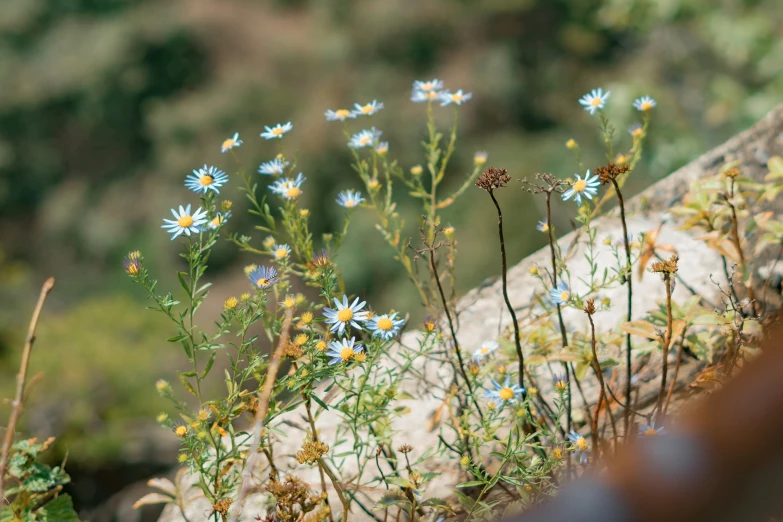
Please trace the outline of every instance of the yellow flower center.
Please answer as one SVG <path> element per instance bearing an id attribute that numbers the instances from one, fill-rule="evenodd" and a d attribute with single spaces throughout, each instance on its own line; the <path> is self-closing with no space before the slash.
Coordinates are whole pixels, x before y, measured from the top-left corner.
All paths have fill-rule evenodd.
<path id="1" fill-rule="evenodd" d="M 602 98 L 600 97 L 596 97 L 591 100 L 590 104 L 592 107 L 596 107 L 600 106 L 602 102 Z"/>
<path id="2" fill-rule="evenodd" d="M 427 92 L 432 91 L 434 87 L 434 84 L 431 82 L 424 82 L 426 83 L 422 84 L 421 89 L 422 91 Z"/>
<path id="3" fill-rule="evenodd" d="M 632 134 L 634 137 L 638 137 L 642 135 L 643 131 L 643 129 L 641 128 L 637 128 L 633 130 Z"/>
<path id="4" fill-rule="evenodd" d="M 584 437 L 579 436 L 581 437 L 578 437 L 575 443 L 576 447 L 581 451 L 586 451 L 588 448 L 588 444 Z"/>
<path id="5" fill-rule="evenodd" d="M 377 322 L 377 327 L 382 330 L 384 331 L 388 331 L 392 329 L 393 325 L 392 321 L 388 318 L 385 317 L 380 319 Z"/>
<path id="6" fill-rule="evenodd" d="M 295 199 L 299 197 L 300 196 L 302 192 L 300 188 L 294 187 L 292 187 L 286 190 L 286 196 L 291 199 Z"/>
<path id="7" fill-rule="evenodd" d="M 364 105 L 361 109 L 362 114 L 368 114 L 372 112 L 374 108 L 371 104 Z"/>
<path id="8" fill-rule="evenodd" d="M 340 358 L 345 362 L 346 362 L 352 359 L 355 355 L 355 353 L 353 349 L 348 347 L 344 347 L 340 352 Z"/>
<path id="9" fill-rule="evenodd" d="M 372 138 L 368 136 L 364 136 L 360 138 L 359 143 L 359 144 L 364 146 L 368 145 L 372 142 Z"/>
<path id="10" fill-rule="evenodd" d="M 433 90 L 426 92 L 425 95 L 426 99 L 431 100 L 437 99 L 437 92 L 436 92 Z"/>
<path id="11" fill-rule="evenodd" d="M 427 331 L 431 332 L 434 331 L 435 327 L 435 324 L 432 322 L 426 322 L 424 325 Z"/>
<path id="12" fill-rule="evenodd" d="M 364 352 L 360 352 L 355 354 L 354 358 L 355 362 L 360 363 L 364 362 L 366 359 L 366 353 Z"/>
<path id="13" fill-rule="evenodd" d="M 356 201 L 352 199 L 345 200 L 344 207 L 348 208 L 352 208 L 356 206 Z"/>
<path id="14" fill-rule="evenodd" d="M 211 220 L 211 224 L 214 226 L 216 226 L 220 225 L 221 219 L 221 218 L 216 216 L 216 217 Z"/>
<path id="15" fill-rule="evenodd" d="M 289 309 L 294 307 L 295 305 L 295 301 L 293 297 L 292 296 L 288 296 L 284 298 L 283 304 L 284 308 Z"/>
<path id="16" fill-rule="evenodd" d="M 644 432 L 644 436 L 649 437 L 654 437 L 658 435 L 658 434 L 657 430 L 651 427 L 650 427 Z"/>
<path id="17" fill-rule="evenodd" d="M 277 127 L 272 129 L 271 133 L 276 136 L 282 135 L 284 131 L 283 127 Z"/>
<path id="18" fill-rule="evenodd" d="M 308 312 L 303 313 L 301 317 L 301 321 L 305 324 L 309 324 L 313 321 L 313 317 L 314 318 L 312 313 L 308 311 Z"/>
<path id="19" fill-rule="evenodd" d="M 200 177 L 200 184 L 203 186 L 208 186 L 212 184 L 214 180 L 212 176 L 206 175 Z"/>
<path id="20" fill-rule="evenodd" d="M 580 179 L 573 183 L 573 189 L 577 192 L 582 192 L 586 189 L 587 185 L 586 181 L 584 179 Z"/>
<path id="21" fill-rule="evenodd" d="M 257 280 L 257 286 L 262 287 L 269 286 L 270 283 L 269 279 L 265 278 L 261 278 Z"/>
<path id="22" fill-rule="evenodd" d="M 541 231 L 544 232 L 548 232 L 549 230 L 549 226 L 548 224 L 544 224 L 543 226 L 542 224 Z"/>
<path id="23" fill-rule="evenodd" d="M 474 157 L 474 162 L 479 165 L 483 165 L 486 161 L 486 157 L 478 155 Z"/>
<path id="24" fill-rule="evenodd" d="M 335 115 L 339 118 L 343 119 L 348 117 L 350 115 L 350 111 L 349 111 L 345 109 L 340 109 L 336 111 L 335 110 Z"/>
<path id="25" fill-rule="evenodd" d="M 337 314 L 337 319 L 342 322 L 345 323 L 349 321 L 353 318 L 354 313 L 353 312 L 350 308 L 342 308 Z"/>
<path id="26" fill-rule="evenodd" d="M 455 93 L 451 95 L 451 98 L 453 102 L 457 102 L 461 101 L 464 97 L 463 95 L 458 93 Z"/>
<path id="27" fill-rule="evenodd" d="M 176 428 L 175 433 L 178 437 L 183 437 L 186 435 L 187 431 L 187 427 L 183 425 L 181 425 Z"/>
<path id="28" fill-rule="evenodd" d="M 561 448 L 555 448 L 552 453 L 552 457 L 556 460 L 562 460 L 563 458 L 563 452 Z"/>
<path id="29" fill-rule="evenodd" d="M 489 348 L 487 347 L 481 347 L 480 349 L 480 353 L 482 354 L 486 354 L 489 353 Z"/>
<path id="30" fill-rule="evenodd" d="M 300 334 L 295 337 L 293 341 L 295 345 L 300 346 L 304 345 L 307 341 L 307 335 L 305 334 Z"/>
<path id="31" fill-rule="evenodd" d="M 134 263 L 132 263 L 128 265 L 127 269 L 127 273 L 131 275 L 137 275 L 139 272 L 139 268 L 138 264 Z"/>
<path id="32" fill-rule="evenodd" d="M 184 215 L 179 218 L 178 217 L 177 223 L 179 227 L 186 228 L 192 226 L 193 222 L 194 222 L 192 217 L 188 215 Z"/>
<path id="33" fill-rule="evenodd" d="M 379 185 L 379 183 L 377 179 L 372 179 L 368 182 L 368 186 L 370 189 L 374 189 L 378 187 Z"/>
<path id="34" fill-rule="evenodd" d="M 235 308 L 238 304 L 238 301 L 236 297 L 230 297 L 225 301 L 224 305 L 226 309 L 231 309 Z"/>
<path id="35" fill-rule="evenodd" d="M 509 400 L 514 397 L 514 392 L 511 388 L 505 387 L 504 387 L 499 390 L 498 395 L 501 399 L 506 401 Z"/>
<path id="36" fill-rule="evenodd" d="M 235 145 L 236 142 L 232 139 L 227 139 L 223 142 L 222 147 L 222 148 L 226 149 L 231 148 Z"/>
<path id="37" fill-rule="evenodd" d="M 288 255 L 288 251 L 284 248 L 280 248 L 275 251 L 275 254 L 276 258 L 281 259 L 287 256 Z"/>
<path id="38" fill-rule="evenodd" d="M 563 301 L 568 301 L 570 298 L 570 292 L 568 291 L 562 291 L 560 295 L 560 299 Z"/>
<path id="39" fill-rule="evenodd" d="M 646 111 L 650 110 L 653 106 L 651 102 L 647 101 L 646 101 L 641 104 L 641 109 L 642 111 Z"/>

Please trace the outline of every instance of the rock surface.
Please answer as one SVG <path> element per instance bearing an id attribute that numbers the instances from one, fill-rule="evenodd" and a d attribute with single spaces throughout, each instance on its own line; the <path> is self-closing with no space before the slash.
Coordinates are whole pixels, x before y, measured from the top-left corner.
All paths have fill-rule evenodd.
<path id="1" fill-rule="evenodd" d="M 679 275 L 698 293 L 718 303 L 718 289 L 710 280 L 710 274 L 718 281 L 725 282 L 721 257 L 692 233 L 679 230 L 678 221 L 665 212 L 683 198 L 693 180 L 717 173 L 728 161 L 738 161 L 743 174 L 760 181 L 768 171 L 766 164 L 770 157 L 783 154 L 783 106 L 779 106 L 753 127 L 704 155 L 632 198 L 628 205 L 630 233 L 648 232 L 663 223 L 658 242 L 674 245 L 681 258 Z M 503 302 L 499 278 L 493 278 L 465 295 L 457 305 L 460 326 L 458 336 L 462 347 L 473 349 L 486 339 L 495 337 L 510 328 L 510 318 Z M 426 421 L 441 404 L 441 398 L 429 396 L 421 399 L 404 401 L 411 411 L 394 426 L 400 431 L 398 443 L 412 442 L 418 451 L 437 446 L 437 431 L 429 431 Z M 546 290 L 528 273 L 532 265 L 549 265 L 549 250 L 544 248 L 518 263 L 508 273 L 510 299 L 518 313 L 534 308 L 533 296 Z M 635 276 L 633 306 L 635 318 L 641 318 L 665 297 L 663 285 L 658 277 L 648 273 L 639 282 Z M 616 330 L 626 314 L 626 288 L 618 287 L 599 294 L 612 300 L 612 311 L 595 314 L 596 328 L 600 331 Z M 639 408 L 650 404 L 657 391 L 658 381 L 654 372 L 641 372 L 639 376 Z M 317 420 L 321 439 L 332 445 L 341 417 L 333 411 L 325 411 Z M 601 239 L 607 235 L 618 241 L 623 237 L 620 221 L 613 213 L 594 221 Z M 294 436 L 277 444 L 276 451 L 281 469 L 285 469 L 301 443 L 302 436 Z M 458 480 L 458 474 L 446 472 L 428 488 L 428 495 L 448 496 L 451 488 Z M 586 273 L 588 264 L 583 255 L 585 246 L 579 246 L 569 262 L 571 274 Z M 699 366 L 694 360 L 688 360 L 683 364 L 677 384 L 680 389 L 686 388 Z M 212 508 L 204 501 L 191 504 L 188 511 L 188 520 L 203 520 Z M 585 316 L 580 310 L 568 309 L 564 312 L 568 326 L 584 324 Z M 597 387 L 591 375 L 582 382 L 589 403 L 597 400 Z M 159 520 L 163 522 L 179 522 L 184 519 L 176 509 L 167 508 Z M 250 520 L 257 514 L 263 514 L 262 499 L 254 498 L 254 505 L 241 519 Z M 431 362 L 430 370 L 446 380 L 450 373 L 440 364 Z M 304 480 L 314 484 L 319 482 L 315 468 L 308 473 L 296 473 Z M 559 243 L 564 251 L 573 242 L 576 231 L 559 238 Z M 599 263 L 610 263 L 614 260 L 607 246 L 601 250 Z M 683 299 L 690 295 L 683 285 L 677 285 L 674 298 Z M 291 423 L 303 425 L 300 412 L 292 412 L 288 419 Z M 415 344 L 416 331 L 404 335 L 403 343 Z M 331 505 L 339 512 L 339 503 L 335 494 L 330 492 Z M 542 376 L 539 383 L 544 394 L 549 387 Z M 366 518 L 358 508 L 352 518 Z M 351 469 L 342 469 L 343 476 L 350 475 Z M 578 294 L 582 288 L 576 283 L 574 289 Z M 575 406 L 580 403 L 575 394 Z M 332 448 L 338 452 L 345 448 Z"/>

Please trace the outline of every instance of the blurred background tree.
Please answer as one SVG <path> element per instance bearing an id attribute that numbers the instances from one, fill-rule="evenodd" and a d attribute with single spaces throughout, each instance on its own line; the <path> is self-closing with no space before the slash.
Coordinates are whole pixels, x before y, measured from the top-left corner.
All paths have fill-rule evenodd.
<path id="1" fill-rule="evenodd" d="M 373 120 L 391 143 L 390 152 L 406 168 L 425 161 L 419 144 L 425 132 L 423 108 L 408 101 L 411 81 L 435 77 L 475 95 L 462 111 L 458 152 L 449 174 L 457 185 L 471 167 L 474 150 L 488 150 L 490 164 L 506 167 L 516 179 L 542 170 L 570 177 L 578 168 L 563 144 L 572 137 L 582 144 L 588 166 L 598 166 L 596 123 L 577 104 L 578 97 L 597 85 L 613 91 L 608 113 L 621 131 L 635 120 L 630 101 L 646 93 L 658 99 L 647 152 L 631 183 L 631 191 L 639 190 L 750 124 L 779 102 L 783 86 L 783 4 L 778 0 L 203 0 L 5 0 L 0 3 L 0 309 L 0 396 L 8 396 L 24 322 L 36 294 L 35 286 L 50 274 L 59 279 L 35 358 L 39 370 L 48 370 L 29 407 L 26 427 L 39 436 L 60 436 L 60 454 L 70 448 L 69 463 L 82 470 L 76 484 L 135 463 L 171 462 L 176 447 L 163 432 L 156 441 L 144 429 L 162 406 L 155 397 L 154 380 L 172 373 L 181 354 L 165 342 L 167 327 L 146 311 L 119 267 L 121 258 L 130 249 L 141 249 L 154 274 L 173 274 L 178 252 L 159 227 L 170 206 L 195 199 L 181 187 L 185 174 L 207 162 L 232 172 L 236 165 L 219 151 L 221 141 L 238 130 L 245 143 L 237 155 L 251 173 L 276 150 L 257 136 L 264 126 L 291 120 L 295 129 L 285 141 L 308 180 L 302 205 L 311 209 L 317 234 L 337 228 L 342 213 L 332 200 L 340 190 L 359 187 L 339 126 L 325 122 L 323 112 L 376 98 L 387 105 Z M 364 294 L 378 310 L 393 308 L 421 317 L 415 295 L 370 221 L 358 218 L 339 258 L 350 291 Z M 458 286 L 464 291 L 497 272 L 493 209 L 469 193 L 448 215 L 458 242 Z M 543 213 L 521 189 L 502 191 L 510 227 L 509 254 L 513 262 L 545 244 L 534 225 Z M 224 298 L 246 288 L 241 267 L 255 260 L 225 243 L 212 261 L 213 297 L 204 314 L 217 312 Z M 222 194 L 236 202 L 232 230 L 251 230 L 236 186 Z M 77 493 L 81 507 L 94 506 L 121 483 Z M 571 229 L 572 207 L 553 218 L 560 233 Z M 404 197 L 400 206 L 415 237 L 416 213 Z"/>

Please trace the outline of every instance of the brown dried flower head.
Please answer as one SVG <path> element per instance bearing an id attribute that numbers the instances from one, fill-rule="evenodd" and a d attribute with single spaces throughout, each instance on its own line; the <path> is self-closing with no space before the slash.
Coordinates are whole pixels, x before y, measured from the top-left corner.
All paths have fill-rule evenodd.
<path id="1" fill-rule="evenodd" d="M 614 180 L 621 175 L 630 171 L 630 167 L 626 164 L 617 164 L 613 162 L 603 166 L 596 168 L 594 173 L 598 176 L 601 183 L 604 184 L 608 183 L 612 180 Z"/>
<path id="2" fill-rule="evenodd" d="M 213 504 L 213 510 L 217 513 L 223 515 L 227 514 L 231 506 L 233 501 L 229 498 L 225 498 L 219 500 Z"/>
<path id="3" fill-rule="evenodd" d="M 266 487 L 267 491 L 275 497 L 276 501 L 273 511 L 270 515 L 273 520 L 284 522 L 297 522 L 306 518 L 308 514 L 320 506 L 325 498 L 325 494 L 318 494 L 310 490 L 307 484 L 296 477 L 289 475 L 280 481 L 271 480 Z M 321 516 L 317 515 L 315 520 L 322 520 Z"/>
<path id="4" fill-rule="evenodd" d="M 283 355 L 292 359 L 296 359 L 302 356 L 304 352 L 302 347 L 293 342 L 289 341 L 283 351 Z"/>
<path id="5" fill-rule="evenodd" d="M 678 269 L 678 259 L 679 259 L 677 255 L 672 255 L 668 260 L 656 262 L 652 264 L 650 270 L 655 273 L 660 273 L 666 275 L 671 275 L 676 273 Z"/>
<path id="6" fill-rule="evenodd" d="M 295 456 L 296 460 L 301 464 L 307 464 L 311 465 L 314 464 L 324 456 L 329 450 L 329 446 L 326 444 L 319 441 L 306 441 L 302 444 L 302 448 Z"/>
<path id="7" fill-rule="evenodd" d="M 413 450 L 413 446 L 409 444 L 404 444 L 398 448 L 398 451 L 405 454 L 410 452 Z"/>
<path id="8" fill-rule="evenodd" d="M 505 187 L 511 178 L 507 173 L 507 169 L 490 167 L 480 175 L 475 184 L 478 187 L 490 192 L 495 189 Z"/>
<path id="9" fill-rule="evenodd" d="M 586 303 L 583 310 L 589 315 L 593 315 L 596 311 L 594 299 L 587 299 Z"/>
<path id="10" fill-rule="evenodd" d="M 739 168 L 735 167 L 730 169 L 729 169 L 724 172 L 724 176 L 731 178 L 734 178 L 740 175 L 740 172 Z"/>

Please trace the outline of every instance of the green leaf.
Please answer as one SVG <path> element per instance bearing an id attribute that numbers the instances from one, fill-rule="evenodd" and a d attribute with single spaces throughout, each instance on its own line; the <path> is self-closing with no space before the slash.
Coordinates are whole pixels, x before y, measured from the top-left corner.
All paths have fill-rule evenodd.
<path id="1" fill-rule="evenodd" d="M 188 338 L 188 334 L 181 334 L 183 335 L 172 336 L 174 337 L 169 337 L 166 342 L 176 343 Z"/>
<path id="2" fill-rule="evenodd" d="M 211 354 L 210 358 L 208 361 L 206 366 L 201 375 L 201 379 L 203 379 L 207 376 L 213 365 L 216 358 L 217 352 L 213 351 Z"/>
<path id="3" fill-rule="evenodd" d="M 409 508 L 410 502 L 400 491 L 391 491 L 386 493 L 377 501 L 375 509 L 385 508 L 395 506 L 405 508 Z"/>
<path id="4" fill-rule="evenodd" d="M 71 497 L 67 494 L 61 494 L 37 510 L 38 519 L 42 522 L 80 522 L 77 514 L 74 509 Z"/>
<path id="5" fill-rule="evenodd" d="M 311 394 L 310 397 L 319 405 L 325 410 L 329 409 L 326 403 L 325 403 L 319 398 L 314 394 Z"/>
<path id="6" fill-rule="evenodd" d="M 455 486 L 458 488 L 463 488 L 481 486 L 485 485 L 485 481 L 470 481 L 466 482 L 460 483 Z"/>

